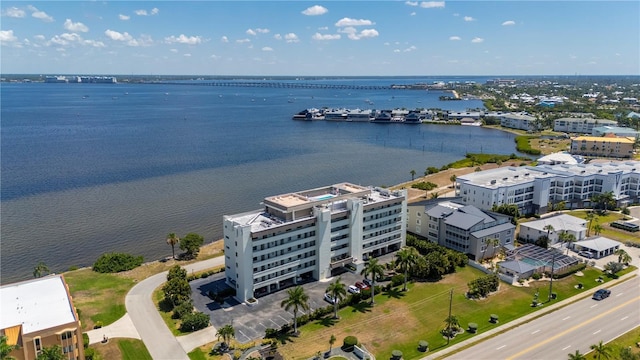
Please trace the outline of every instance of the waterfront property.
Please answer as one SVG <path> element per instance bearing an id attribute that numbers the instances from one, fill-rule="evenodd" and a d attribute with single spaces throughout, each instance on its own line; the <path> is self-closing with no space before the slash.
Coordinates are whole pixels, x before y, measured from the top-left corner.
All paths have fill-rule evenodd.
<path id="1" fill-rule="evenodd" d="M 525 112 L 519 113 L 504 113 L 495 115 L 500 119 L 500 123 L 502 127 L 524 130 L 538 130 L 538 126 L 536 123 L 536 117 L 532 116 Z"/>
<path id="2" fill-rule="evenodd" d="M 576 240 L 583 240 L 586 235 L 587 225 L 587 220 L 564 214 L 559 215 L 547 217 L 542 219 L 520 223 L 519 238 L 524 239 L 528 242 L 534 242 L 542 236 L 548 236 L 548 245 L 555 245 L 559 240 L 559 234 L 566 233 L 573 235 Z"/>
<path id="3" fill-rule="evenodd" d="M 640 161 L 632 161 L 628 160 L 574 165 L 548 165 L 513 167 L 503 167 L 459 176 L 456 180 L 456 195 L 461 196 L 464 203 L 476 206 L 481 209 L 490 209 L 495 205 L 516 204 L 521 214 L 539 214 L 546 213 L 554 203 L 565 202 L 566 208 L 579 208 L 590 207 L 594 195 L 612 192 L 618 206 L 639 202 L 640 196 Z"/>
<path id="4" fill-rule="evenodd" d="M 513 240 L 515 236 L 515 226 L 511 222 L 511 217 L 488 211 L 483 211 L 472 205 L 463 205 L 458 197 L 453 199 L 433 199 L 408 205 L 408 220 L 407 231 L 425 238 L 432 242 L 437 243 L 448 248 L 467 254 L 470 258 L 477 261 L 495 255 L 501 246 L 509 248 L 513 246 Z M 498 244 L 491 245 L 486 242 L 490 239 L 499 239 Z"/>
<path id="5" fill-rule="evenodd" d="M 580 118 L 570 117 L 568 118 L 562 118 L 554 120 L 554 125 L 553 130 L 559 132 L 575 133 L 592 134 L 594 127 L 609 125 L 610 126 L 615 126 L 619 123 L 613 120 L 602 119 L 586 118 Z"/>
<path id="6" fill-rule="evenodd" d="M 603 137 L 585 136 L 581 136 L 571 139 L 571 153 L 575 155 L 592 156 L 597 157 L 629 158 L 633 156 L 633 147 L 635 142 L 633 138 L 617 137 L 611 134 L 609 134 Z"/>
<path id="7" fill-rule="evenodd" d="M 347 265 L 360 271 L 367 259 L 398 250 L 405 244 L 406 238 L 405 218 L 407 203 L 405 190 L 392 191 L 381 188 L 367 187 L 346 183 L 341 183 L 329 186 L 268 197 L 263 200 L 264 209 L 233 215 L 224 216 L 225 271 L 227 284 L 236 289 L 237 299 L 243 301 L 306 281 L 328 279 Z"/>
<path id="8" fill-rule="evenodd" d="M 612 134 L 618 137 L 630 137 L 636 139 L 640 139 L 640 131 L 637 131 L 631 128 L 626 127 L 608 126 L 602 126 L 600 127 L 594 127 L 591 134 L 594 136 L 599 137 L 604 136 L 608 134 Z"/>
<path id="9" fill-rule="evenodd" d="M 7 344 L 20 346 L 9 354 L 19 360 L 36 359 L 45 347 L 57 345 L 61 347 L 65 360 L 84 359 L 82 332 L 78 315 L 74 306 L 66 283 L 62 275 L 50 275 L 45 277 L 7 285 L 0 287 L 0 307 L 2 315 L 0 319 L 0 333 L 8 338 Z"/>

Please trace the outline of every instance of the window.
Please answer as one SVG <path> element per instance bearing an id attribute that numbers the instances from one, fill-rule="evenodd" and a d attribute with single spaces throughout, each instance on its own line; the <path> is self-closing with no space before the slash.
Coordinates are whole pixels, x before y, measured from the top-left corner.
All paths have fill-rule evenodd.
<path id="1" fill-rule="evenodd" d="M 67 332 L 62 333 L 61 337 L 63 341 L 64 340 L 71 339 L 73 338 L 73 333 L 71 331 L 67 331 Z"/>
<path id="2" fill-rule="evenodd" d="M 40 355 L 42 351 L 41 337 L 37 337 L 33 339 L 34 343 L 34 346 L 36 354 L 36 355 Z"/>

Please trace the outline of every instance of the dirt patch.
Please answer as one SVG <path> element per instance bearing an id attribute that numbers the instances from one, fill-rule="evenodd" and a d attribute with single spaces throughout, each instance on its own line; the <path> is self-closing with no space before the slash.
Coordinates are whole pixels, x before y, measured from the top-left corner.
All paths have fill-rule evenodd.
<path id="1" fill-rule="evenodd" d="M 122 359 L 123 357 L 119 347 L 116 341 L 111 340 L 106 343 L 98 343 L 90 346 L 93 348 L 99 353 L 102 359 Z"/>

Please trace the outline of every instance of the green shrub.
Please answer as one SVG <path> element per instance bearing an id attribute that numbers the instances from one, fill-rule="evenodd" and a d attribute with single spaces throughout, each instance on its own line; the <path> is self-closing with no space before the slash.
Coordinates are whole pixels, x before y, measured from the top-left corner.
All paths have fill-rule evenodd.
<path id="1" fill-rule="evenodd" d="M 402 274 L 396 274 L 398 275 L 394 275 L 391 279 L 391 284 L 393 287 L 398 286 L 404 284 L 404 275 Z"/>
<path id="2" fill-rule="evenodd" d="M 122 253 L 107 253 L 100 256 L 93 265 L 93 271 L 101 273 L 114 273 L 131 270 L 141 265 L 143 261 L 143 256 L 134 256 L 130 254 Z"/>
<path id="3" fill-rule="evenodd" d="M 96 355 L 95 349 L 91 348 L 87 348 L 84 350 L 85 360 L 92 360 L 96 359 L 97 360 L 98 358 Z"/>
<path id="4" fill-rule="evenodd" d="M 89 344 L 89 338 L 88 334 L 84 333 L 82 334 L 83 338 L 83 348 L 86 349 L 88 348 Z"/>
<path id="5" fill-rule="evenodd" d="M 348 351 L 353 351 L 353 347 L 358 344 L 358 339 L 354 336 L 348 336 L 344 338 L 343 343 L 343 350 Z"/>
<path id="6" fill-rule="evenodd" d="M 195 312 L 190 314 L 186 315 L 182 318 L 182 322 L 180 330 L 184 332 L 190 332 L 199 330 L 205 328 L 209 325 L 210 319 L 208 315 L 201 312 Z"/>
<path id="7" fill-rule="evenodd" d="M 193 311 L 193 306 L 191 302 L 192 301 L 185 301 L 174 307 L 173 311 L 172 318 L 177 319 L 181 319 L 183 318 L 187 315 L 192 313 Z"/>
<path id="8" fill-rule="evenodd" d="M 434 183 L 430 182 L 420 182 L 412 185 L 411 187 L 414 188 L 426 191 L 429 191 L 434 189 L 438 187 L 438 185 Z"/>
<path id="9" fill-rule="evenodd" d="M 533 279 L 536 280 L 540 280 L 542 276 L 540 273 L 534 273 L 532 276 Z"/>

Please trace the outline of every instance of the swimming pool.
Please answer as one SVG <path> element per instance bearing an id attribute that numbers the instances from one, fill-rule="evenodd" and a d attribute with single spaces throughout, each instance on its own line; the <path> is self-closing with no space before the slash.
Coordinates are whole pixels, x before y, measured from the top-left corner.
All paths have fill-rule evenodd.
<path id="1" fill-rule="evenodd" d="M 312 198 L 312 200 L 317 201 L 326 200 L 335 197 L 335 195 L 331 194 L 327 194 L 318 196 Z"/>

